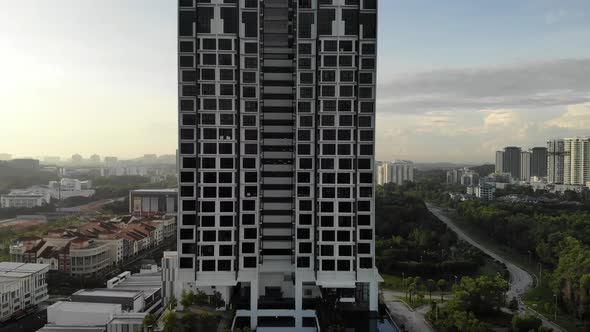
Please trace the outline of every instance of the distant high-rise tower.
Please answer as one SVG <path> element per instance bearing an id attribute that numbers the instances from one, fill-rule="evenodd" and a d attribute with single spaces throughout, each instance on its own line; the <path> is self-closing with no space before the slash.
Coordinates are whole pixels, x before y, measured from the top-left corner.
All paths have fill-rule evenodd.
<path id="1" fill-rule="evenodd" d="M 547 146 L 548 160 L 547 164 L 548 166 L 548 182 L 560 184 L 564 182 L 565 153 L 565 141 L 562 139 L 555 139 L 547 142 Z"/>
<path id="2" fill-rule="evenodd" d="M 531 172 L 530 176 L 543 178 L 547 177 L 548 173 L 548 149 L 545 147 L 535 147 L 531 149 L 532 156 L 531 154 Z"/>
<path id="3" fill-rule="evenodd" d="M 521 152 L 520 161 L 520 180 L 525 181 L 530 181 L 531 173 L 531 159 L 532 153 L 528 151 L 523 151 Z"/>
<path id="4" fill-rule="evenodd" d="M 521 147 L 507 147 L 504 149 L 503 160 L 503 173 L 511 173 L 512 177 L 517 179 L 521 179 L 520 169 L 521 165 Z"/>
<path id="5" fill-rule="evenodd" d="M 496 151 L 495 162 L 495 172 L 498 173 L 502 173 L 504 172 L 503 168 L 504 158 L 504 151 Z"/>
<path id="6" fill-rule="evenodd" d="M 566 138 L 564 141 L 564 183 L 571 185 L 585 185 L 590 182 L 590 137 L 577 137 L 573 138 Z"/>
<path id="7" fill-rule="evenodd" d="M 378 311 L 378 277 L 374 259 L 375 103 L 377 11 L 376 0 L 280 0 L 210 1 L 179 0 L 179 165 L 180 181 L 178 250 L 179 276 L 185 287 L 209 292 L 218 291 L 226 301 L 233 297 L 245 304 L 236 316 L 249 318 L 251 327 L 256 329 L 259 317 L 279 317 L 281 326 L 302 327 L 305 320 L 313 319 L 315 312 L 305 303 L 323 293 L 335 294 L 367 311 Z"/>

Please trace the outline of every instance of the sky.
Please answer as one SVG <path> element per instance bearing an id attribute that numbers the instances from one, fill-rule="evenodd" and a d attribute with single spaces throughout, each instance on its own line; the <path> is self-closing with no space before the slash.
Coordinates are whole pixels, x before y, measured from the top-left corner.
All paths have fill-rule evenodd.
<path id="1" fill-rule="evenodd" d="M 380 0 L 377 123 L 377 160 L 409 159 L 419 162 L 444 162 L 479 163 L 493 160 L 495 150 L 508 145 L 518 145 L 524 148 L 544 145 L 548 138 L 590 134 L 590 0 Z M 75 153 L 109 155 L 130 158 L 148 153 L 167 154 L 175 152 L 177 131 L 176 44 L 176 0 L 30 0 L 26 1 L 2 1 L 0 5 L 0 152 L 20 156 L 70 156 Z"/>

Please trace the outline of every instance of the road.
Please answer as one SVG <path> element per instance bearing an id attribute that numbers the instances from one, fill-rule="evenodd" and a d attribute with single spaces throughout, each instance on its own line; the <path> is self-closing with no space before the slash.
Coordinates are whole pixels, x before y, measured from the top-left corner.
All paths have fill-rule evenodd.
<path id="1" fill-rule="evenodd" d="M 383 292 L 383 297 L 384 301 L 396 323 L 401 326 L 403 324 L 408 332 L 432 332 L 434 331 L 431 326 L 426 323 L 425 318 L 426 313 L 431 309 L 428 305 L 420 307 L 415 310 L 411 310 L 408 306 L 399 300 L 400 293 L 384 289 Z"/>
<path id="2" fill-rule="evenodd" d="M 459 238 L 465 241 L 489 255 L 489 256 L 505 265 L 510 274 L 510 288 L 507 294 L 509 299 L 516 297 L 519 303 L 519 312 L 528 311 L 532 311 L 522 301 L 522 297 L 527 289 L 531 287 L 533 283 L 533 279 L 530 274 L 518 266 L 497 254 L 490 249 L 481 245 L 464 232 L 449 218 L 445 214 L 443 210 L 430 204 L 426 203 L 428 210 L 449 227 L 453 231 L 457 234 Z M 537 314 L 542 321 L 544 326 L 552 329 L 557 332 L 566 331 L 541 315 Z"/>
<path id="3" fill-rule="evenodd" d="M 75 213 L 99 213 L 103 206 L 118 201 L 123 201 L 126 197 L 118 197 L 120 198 L 105 199 L 85 204 L 78 206 L 66 208 L 58 208 L 56 212 Z"/>

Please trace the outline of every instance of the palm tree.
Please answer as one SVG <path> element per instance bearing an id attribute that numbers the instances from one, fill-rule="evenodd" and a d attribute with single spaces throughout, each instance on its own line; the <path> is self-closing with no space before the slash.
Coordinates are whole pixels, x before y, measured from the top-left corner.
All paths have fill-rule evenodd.
<path id="1" fill-rule="evenodd" d="M 441 297 L 441 302 L 445 302 L 444 301 L 443 293 L 447 286 L 447 283 L 445 279 L 441 279 L 436 283 L 437 287 L 441 293 L 440 295 Z"/>
<path id="2" fill-rule="evenodd" d="M 429 293 L 430 301 L 432 301 L 432 293 L 435 289 L 436 285 L 435 281 L 432 279 L 428 279 L 426 282 L 426 287 Z"/>

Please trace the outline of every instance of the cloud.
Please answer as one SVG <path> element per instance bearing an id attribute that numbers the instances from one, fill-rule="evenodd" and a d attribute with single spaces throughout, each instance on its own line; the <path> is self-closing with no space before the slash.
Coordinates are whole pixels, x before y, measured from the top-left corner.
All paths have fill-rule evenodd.
<path id="1" fill-rule="evenodd" d="M 485 114 L 483 128 L 484 130 L 499 126 L 506 127 L 515 124 L 519 119 L 519 115 L 512 110 L 503 109 L 499 110 L 483 110 L 479 112 Z"/>
<path id="2" fill-rule="evenodd" d="M 562 9 L 558 9 L 560 10 L 557 10 L 546 13 L 545 18 L 545 23 L 549 25 L 555 24 L 559 22 L 565 18 L 568 14 L 567 10 Z"/>
<path id="3" fill-rule="evenodd" d="M 380 98 L 378 105 L 380 112 L 405 113 L 425 113 L 435 111 L 490 109 L 540 108 L 584 103 L 590 101 L 590 58 L 585 59 L 568 59 L 546 62 L 517 64 L 501 66 L 477 68 L 450 69 L 402 75 L 387 83 L 379 84 L 378 91 Z"/>
<path id="4" fill-rule="evenodd" d="M 557 118 L 547 121 L 546 125 L 550 127 L 556 127 L 566 129 L 581 130 L 585 130 L 590 131 L 590 103 L 580 104 L 572 105 L 568 106 L 566 111 L 562 115 Z"/>

